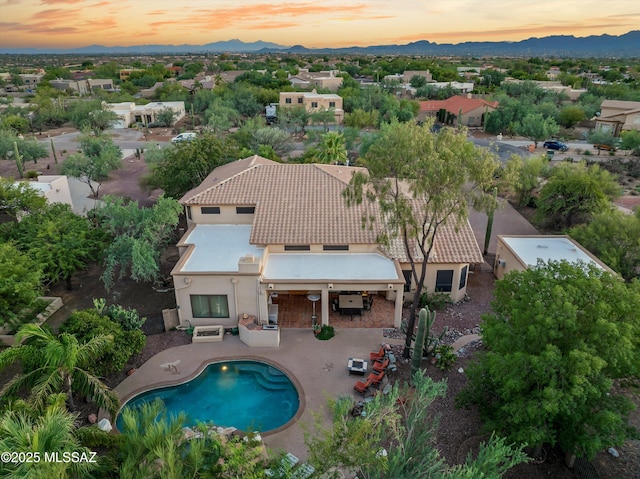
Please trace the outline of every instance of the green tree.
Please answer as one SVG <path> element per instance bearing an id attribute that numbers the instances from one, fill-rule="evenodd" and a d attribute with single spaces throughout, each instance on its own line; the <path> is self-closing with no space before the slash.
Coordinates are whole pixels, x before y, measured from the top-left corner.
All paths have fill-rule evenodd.
<path id="1" fill-rule="evenodd" d="M 104 377 L 114 372 L 122 370 L 133 355 L 141 352 L 146 342 L 146 337 L 140 329 L 126 330 L 117 322 L 102 314 L 94 309 L 85 310 L 72 312 L 66 322 L 61 326 L 60 331 L 74 336 L 80 342 L 90 341 L 92 338 L 107 335 L 113 338 L 112 342 L 100 352 L 86 368 L 90 373 L 100 377 Z"/>
<path id="2" fill-rule="evenodd" d="M 69 205 L 57 203 L 50 206 L 43 211 L 25 216 L 20 222 L 11 224 L 9 228 L 0 229 L 0 236 L 13 241 L 38 264 L 43 271 L 47 282 L 52 283 L 60 279 L 66 280 L 67 288 L 71 290 L 71 279 L 74 273 L 85 268 L 90 261 L 99 257 L 103 247 L 104 236 L 100 230 L 94 229 L 86 218 L 73 213 Z"/>
<path id="3" fill-rule="evenodd" d="M 508 160 L 508 164 L 515 163 L 519 174 L 516 181 L 515 190 L 518 200 L 519 206 L 534 206 L 535 192 L 540 186 L 544 177 L 548 176 L 550 170 L 548 158 L 544 155 L 535 156 L 524 159 L 518 155 L 514 155 Z"/>
<path id="4" fill-rule="evenodd" d="M 85 368 L 107 348 L 113 338 L 103 335 L 94 337 L 88 342 L 81 343 L 72 335 L 63 332 L 57 336 L 35 324 L 25 324 L 18 330 L 15 345 L 0 352 L 0 369 L 17 361 L 30 361 L 36 364 L 31 370 L 17 375 L 6 384 L 0 394 L 4 397 L 14 397 L 19 391 L 29 390 L 31 402 L 41 408 L 52 394 L 62 392 L 66 394 L 66 399 L 69 410 L 73 413 L 76 409 L 73 393 L 92 397 L 95 403 L 114 416 L 119 406 L 118 397 L 111 391 L 96 377 L 87 372 Z"/>
<path id="5" fill-rule="evenodd" d="M 76 424 L 77 416 L 69 414 L 61 407 L 54 405 L 49 407 L 41 414 L 30 414 L 25 411 L 5 410 L 0 417 L 0 450 L 21 453 L 32 453 L 34 457 L 38 457 L 39 461 L 27 462 L 10 462 L 4 461 L 0 469 L 0 477 L 7 478 L 93 478 L 99 465 L 95 462 L 83 461 L 63 461 L 63 453 L 85 454 L 89 459 L 92 455 L 90 450 L 82 445 L 76 435 L 77 428 Z M 45 453 L 57 453 L 61 461 L 45 461 Z"/>
<path id="6" fill-rule="evenodd" d="M 42 270 L 40 265 L 31 259 L 28 255 L 21 253 L 19 249 L 10 243 L 2 242 L 0 248 L 0 326 L 8 325 L 13 330 L 20 324 L 33 318 L 28 312 L 36 308 L 38 296 L 42 293 Z"/>
<path id="7" fill-rule="evenodd" d="M 236 143 L 228 138 L 220 138 L 212 134 L 206 134 L 190 142 L 182 142 L 178 145 L 168 148 L 164 148 L 162 157 L 150 164 L 150 173 L 146 180 L 149 187 L 163 189 L 166 195 L 178 199 L 188 191 L 201 183 L 209 174 L 216 167 L 238 158 L 238 149 Z"/>
<path id="8" fill-rule="evenodd" d="M 612 388 L 613 379 L 637 375 L 640 371 L 640 318 L 637 313 L 640 307 L 640 281 L 628 284 L 593 265 L 578 265 L 561 262 L 541 263 L 524 271 L 512 271 L 496 284 L 493 312 L 482 317 L 483 341 L 487 348 L 475 365 L 467 368 L 470 384 L 459 400 L 463 403 L 477 403 L 487 429 L 499 431 L 512 441 L 529 444 L 537 449 L 545 443 L 560 446 L 563 450 L 592 458 L 596 452 L 607 447 L 621 445 L 633 431 L 627 426 L 626 417 L 633 405 Z"/>
<path id="9" fill-rule="evenodd" d="M 135 479 L 181 479 L 187 477 L 232 479 L 237 478 L 256 479 L 264 477 L 265 462 L 262 457 L 262 444 L 256 441 L 237 438 L 226 439 L 209 432 L 208 426 L 203 424 L 195 427 L 194 436 L 186 440 L 183 425 L 186 419 L 184 415 L 168 416 L 161 400 L 144 404 L 138 408 L 124 408 L 122 415 L 122 435 L 119 449 L 121 458 L 120 477 Z"/>
<path id="10" fill-rule="evenodd" d="M 640 131 L 634 130 L 630 130 L 622 132 L 621 137 L 622 140 L 621 144 L 621 148 L 625 150 L 631 150 L 633 155 L 640 156 Z"/>
<path id="11" fill-rule="evenodd" d="M 294 147 L 289 134 L 281 128 L 273 127 L 265 127 L 257 129 L 254 133 L 251 143 L 252 150 L 258 152 L 261 146 L 271 147 L 278 156 L 281 156 L 291 151 Z"/>
<path id="12" fill-rule="evenodd" d="M 176 114 L 171 108 L 164 108 L 158 113 L 156 122 L 159 126 L 166 127 L 173 125 Z"/>
<path id="13" fill-rule="evenodd" d="M 523 117 L 519 124 L 517 124 L 515 129 L 518 134 L 533 141 L 536 148 L 539 142 L 558 134 L 560 128 L 553 118 L 545 117 L 539 113 L 530 113 Z"/>
<path id="14" fill-rule="evenodd" d="M 82 153 L 70 155 L 63 163 L 61 169 L 61 173 L 75 178 L 88 185 L 94 197 L 98 197 L 102 182 L 108 179 L 110 172 L 121 167 L 122 163 L 122 152 L 119 147 L 115 145 L 109 137 L 103 135 L 99 136 L 94 136 L 88 133 L 84 133 L 80 138 L 80 142 Z"/>
<path id="15" fill-rule="evenodd" d="M 610 209 L 610 200 L 620 195 L 620 188 L 615 178 L 609 172 L 594 165 L 588 167 L 583 163 L 563 163 L 555 167 L 547 183 L 542 187 L 537 204 L 536 221 L 557 228 L 564 228 L 587 222 L 595 214 Z"/>
<path id="16" fill-rule="evenodd" d="M 344 194 L 347 205 L 359 204 L 365 201 L 378 206 L 382 225 L 377 237 L 379 244 L 388 245 L 397 238 L 404 247 L 404 252 L 411 265 L 411 277 L 417 291 L 411 304 L 407 331 L 413 331 L 421 293 L 424 287 L 427 267 L 434 245 L 434 240 L 445 225 L 452 227 L 467 221 L 468 207 L 471 203 L 477 208 L 485 207 L 492 199 L 490 191 L 500 163 L 486 150 L 476 148 L 467 139 L 465 130 L 443 129 L 437 134 L 433 133 L 429 121 L 420 126 L 414 124 L 393 122 L 383 128 L 363 159 L 363 164 L 368 170 L 367 174 L 359 172 L 354 174 Z M 403 356 L 408 359 L 411 346 L 411 335 L 407 334 Z M 378 224 L 376 219 L 370 219 L 371 225 Z"/>
<path id="17" fill-rule="evenodd" d="M 607 145 L 613 147 L 616 145 L 617 140 L 614 136 L 612 132 L 607 130 L 597 129 L 599 130 L 592 130 L 589 134 L 587 139 L 590 143 L 595 144 L 600 144 Z M 598 155 L 600 155 L 600 150 L 598 150 Z"/>
<path id="18" fill-rule="evenodd" d="M 48 152 L 44 146 L 33 139 L 22 139 L 16 135 L 15 131 L 5 130 L 0 130 L 0 158 L 7 160 L 14 160 L 14 144 L 17 144 L 18 150 L 24 161 L 32 161 L 37 162 L 38 159 L 48 157 Z"/>
<path id="19" fill-rule="evenodd" d="M 317 148 L 316 160 L 321 163 L 328 164 L 347 164 L 348 156 L 345 144 L 345 138 L 343 134 L 338 132 L 327 132 L 322 135 Z"/>
<path id="20" fill-rule="evenodd" d="M 636 209 L 635 214 L 631 215 L 615 210 L 608 211 L 594 215 L 589 223 L 577 226 L 569 230 L 569 235 L 575 239 L 620 275 L 627 281 L 640 277 L 640 209 Z"/>
<path id="21" fill-rule="evenodd" d="M 358 477 L 369 479 L 380 478 L 414 479 L 439 478 L 466 478 L 471 477 L 500 478 L 511 467 L 527 459 L 521 449 L 506 445 L 503 440 L 492 436 L 489 442 L 481 445 L 478 455 L 474 460 L 471 456 L 463 466 L 448 467 L 434 445 L 436 426 L 430 418 L 429 409 L 433 401 L 445 394 L 446 383 L 433 381 L 421 370 L 413 376 L 414 387 L 410 391 L 408 385 L 394 385 L 386 395 L 376 395 L 371 402 L 364 402 L 361 407 L 363 412 L 355 417 L 354 406 L 351 398 L 341 398 L 329 401 L 329 408 L 333 421 L 329 428 L 325 427 L 324 414 L 314 413 L 314 426 L 305 430 L 305 442 L 309 451 L 309 461 L 320 475 L 325 474 L 335 468 L 345 468 L 357 472 Z"/>
<path id="22" fill-rule="evenodd" d="M 139 208 L 137 202 L 125 202 L 123 198 L 106 196 L 102 206 L 93 210 L 95 222 L 113 238 L 105 252 L 105 270 L 101 278 L 108 290 L 112 286 L 116 278 L 122 278 L 127 272 L 135 282 L 154 281 L 160 278 L 160 256 L 163 249 L 172 239 L 174 230 L 178 223 L 182 206 L 175 200 L 161 195 L 153 206 L 148 208 Z"/>
<path id="23" fill-rule="evenodd" d="M 563 126 L 567 128 L 572 128 L 578 123 L 586 118 L 585 110 L 579 105 L 567 105 L 562 108 L 559 112 L 559 123 Z"/>
<path id="24" fill-rule="evenodd" d="M 10 179 L 0 177 L 0 213 L 8 215 L 14 219 L 20 214 L 28 214 L 37 212 L 45 209 L 47 202 L 46 198 L 37 190 L 30 185 L 28 181 L 15 182 Z"/>

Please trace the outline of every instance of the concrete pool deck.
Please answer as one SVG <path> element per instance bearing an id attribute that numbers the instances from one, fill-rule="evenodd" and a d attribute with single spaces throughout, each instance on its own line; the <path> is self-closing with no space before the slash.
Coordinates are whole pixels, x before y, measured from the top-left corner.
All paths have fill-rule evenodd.
<path id="1" fill-rule="evenodd" d="M 362 399 L 362 395 L 355 392 L 352 387 L 360 377 L 348 374 L 347 366 L 349 357 L 369 359 L 369 353 L 378 350 L 381 343 L 402 344 L 403 340 L 384 338 L 382 329 L 336 329 L 336 336 L 326 341 L 317 340 L 309 329 L 294 329 L 286 328 L 281 330 L 280 348 L 250 348 L 240 341 L 238 336 L 225 335 L 223 342 L 207 343 L 194 343 L 168 349 L 159 353 L 150 359 L 114 389 L 122 402 L 143 391 L 157 387 L 184 382 L 198 374 L 206 363 L 229 359 L 263 359 L 278 366 L 291 375 L 300 390 L 301 403 L 304 407 L 297 420 L 288 427 L 264 436 L 264 442 L 271 450 L 291 452 L 303 461 L 307 456 L 301 424 L 311 424 L 313 420 L 311 412 L 326 409 L 327 397 L 351 396 L 356 400 Z"/>

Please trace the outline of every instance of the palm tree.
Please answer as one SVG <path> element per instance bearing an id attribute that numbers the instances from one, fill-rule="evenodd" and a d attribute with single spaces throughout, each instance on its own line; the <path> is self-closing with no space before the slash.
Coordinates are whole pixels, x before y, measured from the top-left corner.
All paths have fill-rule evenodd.
<path id="1" fill-rule="evenodd" d="M 34 462 L 4 462 L 0 468 L 0 477 L 5 478 L 28 477 L 53 479 L 94 477 L 94 471 L 100 466 L 95 462 L 90 462 L 92 451 L 82 446 L 74 434 L 76 430 L 76 416 L 67 412 L 58 400 L 54 405 L 48 407 L 43 414 L 37 414 L 25 407 L 17 410 L 6 410 L 0 417 L 0 450 L 18 453 L 28 453 Z M 75 461 L 63 462 L 64 453 L 76 453 L 80 455 L 85 454 L 86 461 Z M 57 453 L 60 462 L 53 460 L 52 453 Z"/>
<path id="2" fill-rule="evenodd" d="M 52 394 L 62 392 L 66 394 L 69 411 L 76 411 L 72 392 L 91 397 L 97 405 L 115 415 L 119 406 L 118 397 L 97 378 L 82 368 L 101 355 L 113 340 L 113 336 L 99 335 L 84 343 L 79 343 L 75 336 L 64 332 L 56 336 L 38 325 L 30 323 L 22 326 L 16 335 L 16 344 L 0 353 L 0 369 L 16 361 L 34 360 L 34 346 L 38 353 L 36 360 L 37 366 L 28 372 L 16 375 L 0 392 L 0 396 L 12 396 L 22 389 L 30 390 L 32 402 L 41 407 Z M 24 339 L 28 344 L 21 344 Z"/>
<path id="3" fill-rule="evenodd" d="M 321 140 L 318 146 L 317 160 L 321 163 L 330 164 L 346 164 L 348 157 L 346 148 L 344 134 L 337 132 L 327 132 L 321 136 Z"/>

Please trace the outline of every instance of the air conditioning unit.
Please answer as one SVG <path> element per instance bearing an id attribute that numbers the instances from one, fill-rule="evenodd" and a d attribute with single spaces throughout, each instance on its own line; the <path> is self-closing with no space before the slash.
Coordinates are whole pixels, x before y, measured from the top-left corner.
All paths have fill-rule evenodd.
<path id="1" fill-rule="evenodd" d="M 506 261 L 502 259 L 499 259 L 498 262 L 498 266 L 503 268 L 506 267 Z"/>

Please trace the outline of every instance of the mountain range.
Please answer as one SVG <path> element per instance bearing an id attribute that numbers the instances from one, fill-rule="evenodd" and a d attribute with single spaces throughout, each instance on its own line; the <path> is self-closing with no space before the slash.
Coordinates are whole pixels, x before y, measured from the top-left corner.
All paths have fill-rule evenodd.
<path id="1" fill-rule="evenodd" d="M 439 44 L 424 40 L 401 45 L 378 45 L 363 47 L 324 48 L 320 49 L 307 48 L 301 45 L 287 46 L 261 41 L 247 43 L 237 39 L 210 43 L 202 45 L 165 45 L 155 44 L 131 46 L 117 46 L 109 47 L 97 45 L 68 49 L 11 48 L 0 48 L 0 54 L 144 54 L 232 53 L 281 53 L 304 54 L 405 55 L 474 57 L 493 56 L 528 57 L 640 57 L 640 29 L 617 36 L 605 34 L 596 36 L 580 37 L 565 35 L 532 38 L 516 42 L 467 42 L 455 44 Z"/>

